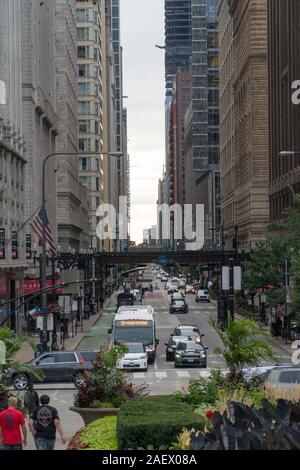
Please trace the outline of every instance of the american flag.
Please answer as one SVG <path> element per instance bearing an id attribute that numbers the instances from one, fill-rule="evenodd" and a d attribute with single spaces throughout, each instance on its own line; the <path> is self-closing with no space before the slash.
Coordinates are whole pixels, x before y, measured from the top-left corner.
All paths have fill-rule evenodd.
<path id="1" fill-rule="evenodd" d="M 33 220 L 31 223 L 31 226 L 33 230 L 38 237 L 41 243 L 43 244 L 43 223 L 45 224 L 46 242 L 48 242 L 49 246 L 50 246 L 50 250 L 53 256 L 57 256 L 57 251 L 55 243 L 52 232 L 47 215 L 46 210 L 42 208 L 37 215 Z"/>

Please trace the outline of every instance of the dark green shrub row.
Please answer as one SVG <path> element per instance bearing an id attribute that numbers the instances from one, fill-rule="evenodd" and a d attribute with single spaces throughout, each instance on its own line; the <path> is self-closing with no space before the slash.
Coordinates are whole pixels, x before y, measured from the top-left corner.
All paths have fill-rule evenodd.
<path id="1" fill-rule="evenodd" d="M 183 428 L 192 429 L 201 429 L 201 417 L 196 414 L 190 406 L 174 396 L 157 396 L 132 399 L 122 404 L 121 408 L 118 414 L 117 429 L 117 436 L 120 449 L 129 449 L 146 448 L 149 444 L 153 445 L 154 449 L 158 449 L 162 446 L 168 446 L 175 441 Z"/>

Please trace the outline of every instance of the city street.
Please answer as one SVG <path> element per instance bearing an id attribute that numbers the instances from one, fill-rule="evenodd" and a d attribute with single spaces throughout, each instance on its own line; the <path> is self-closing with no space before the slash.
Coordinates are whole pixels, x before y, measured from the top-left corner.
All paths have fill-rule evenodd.
<path id="1" fill-rule="evenodd" d="M 224 361 L 221 356 L 214 353 L 214 349 L 221 345 L 218 335 L 210 324 L 210 320 L 216 318 L 216 306 L 213 301 L 209 304 L 203 303 L 196 304 L 194 295 L 187 295 L 186 299 L 189 306 L 189 314 L 169 315 L 169 307 L 170 297 L 165 289 L 163 283 L 158 282 L 159 289 L 145 294 L 144 305 L 152 305 L 155 310 L 156 331 L 159 342 L 155 364 L 150 364 L 147 372 L 135 372 L 128 374 L 128 380 L 138 385 L 148 384 L 151 395 L 160 395 L 173 393 L 183 387 L 187 387 L 190 379 L 208 376 L 211 369 L 218 368 L 224 369 Z M 203 342 L 208 349 L 208 369 L 194 368 L 174 369 L 174 362 L 167 362 L 165 356 L 166 344 L 175 327 L 180 324 L 191 324 L 197 326 L 204 335 Z M 48 385 L 36 385 L 39 395 L 45 393 L 49 394 L 52 406 L 58 409 L 66 435 L 68 439 L 84 425 L 80 416 L 68 409 L 73 403 L 76 390 L 72 384 L 58 384 Z M 290 363 L 290 355 L 279 348 L 276 348 L 277 363 Z M 30 435 L 27 449 L 33 449 L 35 445 Z M 58 437 L 57 444 L 57 449 L 65 448 Z M 105 313 L 111 317 L 114 309 L 109 307 Z M 91 346 L 96 347 L 97 336 L 94 336 Z M 151 272 L 145 272 L 145 277 L 153 276 Z M 260 364 L 267 365 L 267 361 Z M 86 348 L 83 343 L 82 349 Z"/>

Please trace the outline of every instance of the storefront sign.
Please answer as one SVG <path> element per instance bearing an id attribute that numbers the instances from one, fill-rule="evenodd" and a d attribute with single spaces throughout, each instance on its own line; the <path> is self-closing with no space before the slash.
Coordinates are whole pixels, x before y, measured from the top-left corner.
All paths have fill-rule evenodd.
<path id="1" fill-rule="evenodd" d="M 40 282 L 37 278 L 33 280 L 25 280 L 24 283 L 24 295 L 28 295 L 38 291 L 40 288 Z M 54 285 L 52 280 L 47 280 L 46 283 L 46 287 L 50 287 Z M 57 295 L 61 295 L 62 294 L 62 290 L 63 289 L 59 288 L 55 290 L 55 294 Z M 55 279 L 55 283 L 57 284 L 61 281 Z M 54 292 L 54 290 L 49 290 L 48 293 L 50 293 L 50 294 Z"/>

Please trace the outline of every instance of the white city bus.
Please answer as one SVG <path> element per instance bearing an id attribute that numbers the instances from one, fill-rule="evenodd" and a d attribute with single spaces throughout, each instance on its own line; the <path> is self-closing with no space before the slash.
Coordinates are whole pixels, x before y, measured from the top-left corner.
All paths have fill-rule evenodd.
<path id="1" fill-rule="evenodd" d="M 153 314 L 146 311 L 136 310 L 134 311 L 122 311 L 121 313 L 117 313 L 114 320 L 113 329 L 108 332 L 113 334 L 113 339 L 112 344 L 115 345 L 122 343 L 126 343 L 130 342 L 135 343 L 144 343 L 148 356 L 148 362 L 154 362 L 156 357 L 156 349 L 159 342 L 156 338 L 155 322 Z"/>

